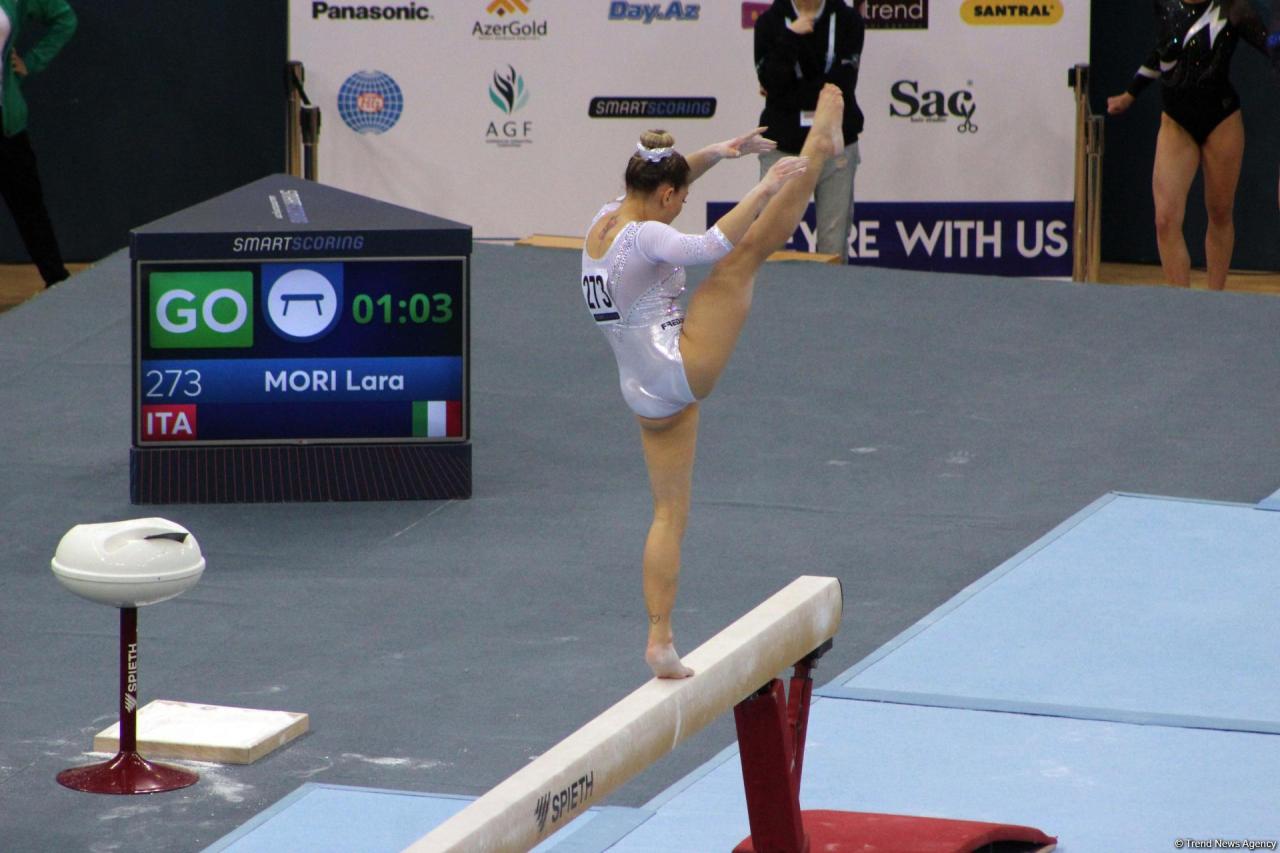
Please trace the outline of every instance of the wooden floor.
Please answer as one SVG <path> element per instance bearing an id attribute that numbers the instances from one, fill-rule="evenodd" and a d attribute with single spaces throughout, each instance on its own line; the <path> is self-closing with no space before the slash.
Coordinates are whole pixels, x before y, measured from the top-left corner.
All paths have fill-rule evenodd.
<path id="1" fill-rule="evenodd" d="M 31 298 L 43 290 L 43 283 L 33 265 L 0 264 L 0 312 L 5 311 Z M 1133 284 L 1160 284 L 1164 280 L 1159 266 L 1130 264 L 1102 263 L 1100 277 L 1103 283 L 1126 285 Z M 1280 272 L 1233 271 L 1228 280 L 1227 291 L 1280 294 Z M 1206 289 L 1205 274 L 1202 269 L 1192 271 L 1192 289 Z M 74 274 L 88 268 L 90 264 L 67 264 L 69 270 Z"/>
<path id="2" fill-rule="evenodd" d="M 0 312 L 5 311 L 29 299 L 44 290 L 44 285 L 34 265 L 0 264 Z M 92 265 L 81 263 L 76 264 L 68 263 L 66 268 L 74 275 Z"/>

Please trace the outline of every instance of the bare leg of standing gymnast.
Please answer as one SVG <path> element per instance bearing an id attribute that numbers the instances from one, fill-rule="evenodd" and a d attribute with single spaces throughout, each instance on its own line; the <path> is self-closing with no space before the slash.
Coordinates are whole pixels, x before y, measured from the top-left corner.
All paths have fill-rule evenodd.
<path id="1" fill-rule="evenodd" d="M 709 394 L 726 366 L 751 308 L 755 274 L 770 254 L 784 246 L 800 222 L 826 159 L 844 149 L 841 134 L 843 100 L 838 87 L 827 85 L 820 96 L 813 125 L 800 155 L 809 161 L 805 173 L 789 181 L 771 200 L 732 251 L 716 264 L 690 300 L 679 341 L 689 387 L 700 401 Z M 654 517 L 646 540 L 643 561 L 643 591 L 650 621 L 645 659 L 657 677 L 678 678 L 692 675 L 675 650 L 672 620 L 681 564 L 681 544 L 688 518 L 699 414 L 699 405 L 695 402 L 669 418 L 655 419 L 638 417 L 653 498 Z"/>

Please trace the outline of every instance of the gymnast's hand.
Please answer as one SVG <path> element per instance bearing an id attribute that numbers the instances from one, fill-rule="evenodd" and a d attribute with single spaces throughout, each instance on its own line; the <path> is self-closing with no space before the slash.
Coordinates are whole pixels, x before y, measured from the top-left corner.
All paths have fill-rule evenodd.
<path id="1" fill-rule="evenodd" d="M 776 142 L 765 138 L 761 135 L 768 127 L 759 127 L 748 133 L 716 145 L 716 153 L 720 159 L 733 159 L 750 154 L 756 154 L 776 149 Z"/>
<path id="2" fill-rule="evenodd" d="M 28 75 L 28 70 L 25 63 L 16 51 L 10 52 L 10 63 L 15 73 L 20 77 L 24 77 Z"/>
<path id="3" fill-rule="evenodd" d="M 768 192 L 770 196 L 777 193 L 789 180 L 802 174 L 807 170 L 809 162 L 807 157 L 790 156 L 782 158 L 770 168 L 761 182 L 762 187 Z"/>
<path id="4" fill-rule="evenodd" d="M 1107 110 L 1110 115 L 1119 115 L 1128 110 L 1135 100 L 1132 94 L 1126 92 L 1119 95 L 1107 98 Z"/>

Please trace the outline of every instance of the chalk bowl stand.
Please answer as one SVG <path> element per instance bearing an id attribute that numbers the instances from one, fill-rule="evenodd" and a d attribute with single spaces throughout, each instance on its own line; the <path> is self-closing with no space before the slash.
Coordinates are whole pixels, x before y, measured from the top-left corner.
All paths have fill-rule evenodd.
<path id="1" fill-rule="evenodd" d="M 137 607 L 161 602 L 185 592 L 198 581 L 206 565 L 197 542 L 187 529 L 165 519 L 149 518 L 114 523 L 76 525 L 60 541 L 51 565 L 55 577 L 68 590 L 91 601 L 116 607 L 120 609 L 120 733 L 118 754 L 105 762 L 64 770 L 55 777 L 65 787 L 91 793 L 116 794 L 150 794 L 192 786 L 200 776 L 182 769 L 147 761 L 137 752 L 137 724 L 139 671 Z"/>

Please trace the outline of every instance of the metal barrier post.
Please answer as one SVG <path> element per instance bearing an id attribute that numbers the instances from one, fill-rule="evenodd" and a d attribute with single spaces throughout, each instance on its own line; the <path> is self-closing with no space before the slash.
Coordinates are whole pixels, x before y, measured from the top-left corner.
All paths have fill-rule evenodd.
<path id="1" fill-rule="evenodd" d="M 1089 251 L 1086 267 L 1086 281 L 1099 281 L 1101 243 L 1100 231 L 1101 217 L 1102 169 L 1105 138 L 1105 125 L 1103 116 L 1091 116 L 1089 123 L 1087 186 L 1088 210 L 1088 243 Z"/>
<path id="2" fill-rule="evenodd" d="M 1100 267 L 1100 222 L 1102 163 L 1104 144 L 1104 118 L 1092 113 L 1089 104 L 1089 65 L 1079 64 L 1069 69 L 1068 80 L 1074 91 L 1076 110 L 1075 178 L 1073 232 L 1073 281 L 1097 281 Z"/>
<path id="3" fill-rule="evenodd" d="M 288 61 L 285 68 L 286 120 L 285 162 L 285 173 L 301 177 L 302 159 L 301 154 L 300 115 L 302 90 L 305 74 L 302 63 L 297 61 Z"/>
<path id="4" fill-rule="evenodd" d="M 321 113 L 318 107 L 308 105 L 301 108 L 300 114 L 301 136 L 304 157 L 303 162 L 303 177 L 310 181 L 316 181 L 318 174 L 318 147 L 321 122 Z"/>

